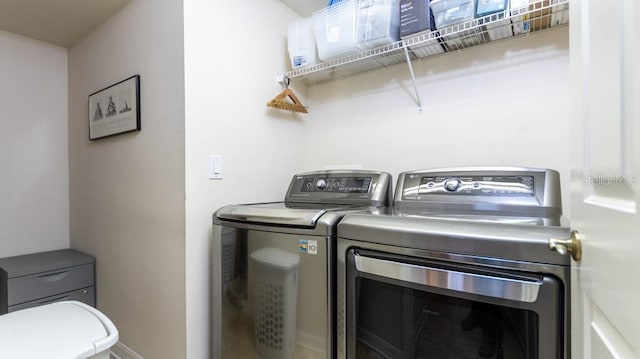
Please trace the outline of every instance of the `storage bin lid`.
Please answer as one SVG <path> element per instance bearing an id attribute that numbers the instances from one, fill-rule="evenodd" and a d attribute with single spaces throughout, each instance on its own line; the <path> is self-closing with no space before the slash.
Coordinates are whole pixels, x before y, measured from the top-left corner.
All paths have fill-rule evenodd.
<path id="1" fill-rule="evenodd" d="M 297 267 L 300 259 L 298 255 L 292 254 L 280 249 L 276 248 L 267 247 L 262 249 L 257 250 L 251 253 L 251 258 L 256 261 L 268 266 L 274 267 L 283 270 L 287 270 L 292 269 Z"/>
<path id="2" fill-rule="evenodd" d="M 87 264 L 95 262 L 92 256 L 70 249 L 52 251 L 11 257 L 3 258 L 0 259 L 0 269 L 6 273 L 8 278 L 14 278 L 62 268 Z"/>
<path id="3" fill-rule="evenodd" d="M 98 310 L 87 305 L 76 301 L 65 301 L 17 311 L 0 316 L 0 358 L 37 358 L 60 359 L 84 359 L 107 350 L 118 341 L 118 331 L 112 322 Z"/>

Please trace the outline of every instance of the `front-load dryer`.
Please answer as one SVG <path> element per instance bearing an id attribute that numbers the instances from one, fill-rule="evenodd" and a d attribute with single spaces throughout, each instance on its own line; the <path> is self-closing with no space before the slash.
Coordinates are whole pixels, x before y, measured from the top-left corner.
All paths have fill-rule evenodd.
<path id="1" fill-rule="evenodd" d="M 348 214 L 338 225 L 337 256 L 338 290 L 337 359 L 367 358 L 458 359 L 463 358 L 570 359 L 570 298 L 570 257 L 550 249 L 554 239 L 569 237 L 570 228 L 563 223 L 559 174 L 555 170 L 517 167 L 464 167 L 408 171 L 398 176 L 392 214 Z"/>

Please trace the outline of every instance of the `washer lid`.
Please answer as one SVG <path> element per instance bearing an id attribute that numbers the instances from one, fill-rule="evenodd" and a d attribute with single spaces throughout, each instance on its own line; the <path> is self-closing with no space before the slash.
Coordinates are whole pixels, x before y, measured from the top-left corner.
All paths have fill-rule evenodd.
<path id="1" fill-rule="evenodd" d="M 328 211 L 345 208 L 345 206 L 339 207 L 335 205 L 331 206 L 321 205 L 299 207 L 288 205 L 282 202 L 270 203 L 243 205 L 236 205 L 226 206 L 220 209 L 216 213 L 216 217 L 220 219 L 239 222 L 248 222 L 266 224 L 273 224 L 289 226 L 309 227 L 311 228 L 315 226 L 318 219 Z"/>
<path id="2" fill-rule="evenodd" d="M 86 358 L 106 350 L 115 344 L 118 339 L 118 331 L 112 322 L 102 313 L 86 304 L 74 301 L 65 301 L 17 311 L 0 316 L 0 358 L 36 358 L 65 359 Z"/>

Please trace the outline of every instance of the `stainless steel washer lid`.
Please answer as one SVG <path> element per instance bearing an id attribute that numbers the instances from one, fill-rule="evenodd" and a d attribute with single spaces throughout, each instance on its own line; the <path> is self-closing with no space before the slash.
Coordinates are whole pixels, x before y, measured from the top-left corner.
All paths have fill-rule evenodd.
<path id="1" fill-rule="evenodd" d="M 318 219 L 332 208 L 292 208 L 286 205 L 282 202 L 269 203 L 244 205 L 232 205 L 223 207 L 217 211 L 215 216 L 219 219 L 223 220 L 264 224 L 273 224 L 287 226 L 314 227 Z"/>
<path id="2" fill-rule="evenodd" d="M 334 226 L 345 213 L 370 207 L 384 207 L 390 205 L 392 195 L 391 180 L 391 175 L 385 172 L 364 170 L 324 170 L 297 174 L 293 176 L 283 202 L 275 202 L 225 206 L 214 212 L 213 224 L 229 223 L 267 226 L 311 229 L 320 224 L 327 226 Z"/>

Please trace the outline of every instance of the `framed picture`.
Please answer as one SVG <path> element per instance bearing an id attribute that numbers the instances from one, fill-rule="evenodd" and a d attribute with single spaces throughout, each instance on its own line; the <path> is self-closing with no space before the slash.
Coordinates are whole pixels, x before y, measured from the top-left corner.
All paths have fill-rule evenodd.
<path id="1" fill-rule="evenodd" d="M 136 75 L 89 95 L 89 139 L 94 140 L 129 132 L 141 130 L 140 103 L 140 75 Z"/>

